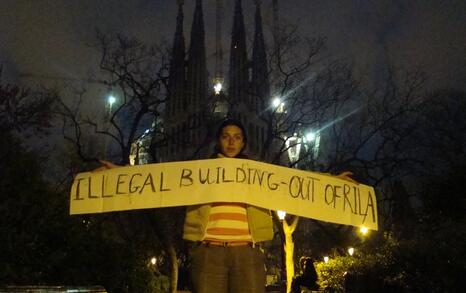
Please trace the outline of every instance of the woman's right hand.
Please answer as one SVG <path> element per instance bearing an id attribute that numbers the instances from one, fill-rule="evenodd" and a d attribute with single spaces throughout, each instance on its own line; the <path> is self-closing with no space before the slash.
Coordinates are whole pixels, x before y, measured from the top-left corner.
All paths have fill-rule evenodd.
<path id="1" fill-rule="evenodd" d="M 103 160 L 99 160 L 99 162 L 103 165 L 91 171 L 92 172 L 97 172 L 110 169 L 121 167 L 121 166 L 115 164 L 111 162 Z"/>

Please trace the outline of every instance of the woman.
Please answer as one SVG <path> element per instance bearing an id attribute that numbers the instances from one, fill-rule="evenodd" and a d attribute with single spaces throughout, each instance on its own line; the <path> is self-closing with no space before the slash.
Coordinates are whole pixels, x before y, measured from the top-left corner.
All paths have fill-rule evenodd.
<path id="1" fill-rule="evenodd" d="M 264 256 L 260 247 L 262 242 L 271 240 L 273 236 L 273 224 L 269 210 L 244 204 L 232 203 L 214 203 L 187 207 L 186 216 L 184 226 L 183 238 L 193 243 L 190 250 L 191 262 L 190 272 L 192 284 L 192 292 L 197 293 L 206 293 L 265 292 L 265 273 Z M 249 158 L 243 153 L 247 143 L 247 136 L 243 126 L 238 120 L 228 119 L 221 124 L 216 135 L 217 143 L 212 157 L 225 158 Z M 344 172 L 336 177 L 354 182 L 350 177 L 351 172 Z M 117 166 L 107 161 L 100 161 L 103 165 L 101 169 L 107 169 Z"/>
<path id="2" fill-rule="evenodd" d="M 301 269 L 301 274 L 294 277 L 292 281 L 291 288 L 291 293 L 298 293 L 302 292 L 301 287 L 305 287 L 309 290 L 313 290 L 315 291 L 319 289 L 318 280 L 318 276 L 313 263 L 313 259 L 310 257 L 301 257 L 299 262 Z"/>
<path id="3" fill-rule="evenodd" d="M 273 239 L 273 225 L 271 216 L 268 210 L 244 204 L 232 203 L 215 203 L 203 205 L 187 207 L 183 238 L 194 243 L 190 251 L 191 259 L 191 270 L 192 289 L 194 293 L 213 292 L 227 292 L 231 293 L 238 292 L 265 292 L 265 276 L 264 255 L 260 248 L 260 243 Z M 239 121 L 230 119 L 223 122 L 220 126 L 216 137 L 217 143 L 213 157 L 248 158 L 243 152 L 246 146 L 247 140 L 245 129 Z"/>

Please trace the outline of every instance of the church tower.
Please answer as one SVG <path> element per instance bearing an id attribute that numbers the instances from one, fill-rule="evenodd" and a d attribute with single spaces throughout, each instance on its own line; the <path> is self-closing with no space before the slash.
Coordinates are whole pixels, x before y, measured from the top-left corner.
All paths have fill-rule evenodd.
<path id="1" fill-rule="evenodd" d="M 188 99 L 186 107 L 188 108 L 184 109 L 195 113 L 199 112 L 201 105 L 205 101 L 207 93 L 207 72 L 206 63 L 205 40 L 204 22 L 203 17 L 202 0 L 196 0 L 196 4 L 192 26 L 189 50 L 187 64 L 187 95 Z"/>
<path id="2" fill-rule="evenodd" d="M 258 111 L 264 110 L 270 96 L 270 89 L 267 62 L 267 58 L 266 49 L 262 26 L 261 5 L 261 0 L 256 0 L 255 23 L 255 30 L 253 47 L 252 58 L 251 95 L 251 105 Z"/>
<path id="3" fill-rule="evenodd" d="M 201 129 L 204 122 L 203 108 L 206 102 L 207 92 L 207 75 L 205 41 L 205 37 L 202 0 L 196 0 L 195 9 L 191 30 L 191 37 L 188 52 L 186 57 L 183 29 L 183 0 L 178 0 L 178 13 L 174 40 L 170 64 L 168 85 L 169 93 L 169 97 L 163 121 L 163 128 L 165 133 L 166 145 L 161 153 L 161 161 L 183 160 L 190 159 L 193 152 L 192 146 L 200 144 L 202 142 L 205 135 Z"/>
<path id="4" fill-rule="evenodd" d="M 244 21 L 242 10 L 241 0 L 235 0 L 235 6 L 232 32 L 231 37 L 230 56 L 228 86 L 228 97 L 233 103 L 233 107 L 237 106 L 238 103 L 244 103 L 248 101 L 247 96 L 249 85 L 249 73 L 246 43 L 246 37 Z"/>
<path id="5" fill-rule="evenodd" d="M 227 84 L 223 75 L 222 27 L 223 12 L 223 0 L 216 0 L 216 19 L 215 68 L 211 87 L 208 80 L 202 0 L 196 0 L 194 15 L 191 30 L 191 36 L 188 52 L 186 57 L 183 30 L 183 0 L 178 0 L 178 12 L 169 75 L 169 99 L 163 121 L 164 129 L 167 139 L 167 145 L 162 152 L 162 161 L 183 160 L 197 158 L 206 158 L 211 146 L 215 130 L 219 122 L 228 116 L 239 120 L 245 125 L 249 141 L 249 150 L 251 154 L 259 154 L 264 140 L 264 132 L 265 126 L 259 116 L 266 108 L 269 98 L 269 85 L 266 49 L 262 26 L 260 0 L 256 0 L 255 23 L 252 60 L 248 59 L 247 53 L 246 34 L 241 0 L 235 0 L 228 71 Z M 219 90 L 218 83 L 222 85 L 226 90 Z"/>
<path id="6" fill-rule="evenodd" d="M 167 122 L 171 122 L 172 118 L 179 112 L 186 108 L 186 103 L 185 96 L 186 90 L 185 67 L 185 42 L 183 32 L 183 0 L 178 0 L 178 11 L 175 34 L 172 48 L 169 72 L 168 88 L 170 97 L 166 110 L 168 115 L 166 115 Z"/>

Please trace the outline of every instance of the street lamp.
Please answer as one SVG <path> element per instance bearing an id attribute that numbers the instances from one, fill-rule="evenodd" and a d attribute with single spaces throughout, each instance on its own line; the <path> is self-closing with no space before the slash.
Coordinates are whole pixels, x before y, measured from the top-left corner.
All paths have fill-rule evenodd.
<path id="1" fill-rule="evenodd" d="M 324 262 L 327 263 L 328 263 L 329 259 L 329 257 L 327 256 L 324 257 Z"/>
<path id="2" fill-rule="evenodd" d="M 310 160 L 317 158 L 319 150 L 320 144 L 320 131 L 310 131 L 305 134 L 301 135 L 296 132 L 290 137 L 285 137 L 285 143 L 287 150 L 288 155 L 290 162 L 295 163 L 301 158 L 301 152 L 303 148 L 306 155 L 312 156 Z M 295 164 L 294 167 L 297 168 L 297 164 Z"/>
<path id="3" fill-rule="evenodd" d="M 107 97 L 106 109 L 107 109 L 108 120 L 110 121 L 112 113 L 112 108 L 114 103 L 115 104 L 117 100 L 115 96 L 110 92 Z"/>
<path id="4" fill-rule="evenodd" d="M 117 100 L 115 96 L 110 92 L 110 93 L 107 97 L 107 102 L 108 116 L 109 118 L 108 117 L 109 121 L 111 116 L 112 111 L 112 107 L 113 105 L 116 101 Z"/>
<path id="5" fill-rule="evenodd" d="M 222 84 L 219 80 L 214 86 L 214 89 L 215 95 L 219 95 L 222 89 Z"/>
<path id="6" fill-rule="evenodd" d="M 284 112 L 284 108 L 285 104 L 279 97 L 275 97 L 272 101 L 272 105 L 274 109 L 275 109 L 277 113 L 282 113 Z"/>
<path id="7" fill-rule="evenodd" d="M 286 257 L 287 292 L 291 292 L 291 284 L 294 273 L 294 244 L 292 235 L 296 228 L 299 221 L 299 216 L 292 216 L 292 223 L 290 224 L 285 220 L 286 212 L 281 211 L 277 211 L 277 215 L 282 222 L 285 239 L 284 249 Z M 303 144 L 307 152 L 311 145 L 314 149 L 315 156 L 316 156 L 315 147 L 318 147 L 318 140 L 320 139 L 319 132 L 309 132 L 305 135 L 300 135 L 296 132 L 290 137 L 285 137 L 285 144 L 287 149 L 287 153 L 290 161 L 294 166 L 294 169 L 298 167 L 296 163 L 300 158 L 301 148 Z M 279 108 L 283 111 L 284 103 L 279 98 L 275 98 L 272 102 L 272 104 L 280 113 Z"/>
<path id="8" fill-rule="evenodd" d="M 155 266 L 157 262 L 157 259 L 154 257 L 152 257 L 150 261 L 152 265 L 154 265 Z"/>
<path id="9" fill-rule="evenodd" d="M 318 155 L 319 151 L 320 144 L 320 140 L 321 134 L 320 136 L 320 131 L 310 131 L 304 135 L 303 140 L 306 151 L 306 152 L 311 154 L 313 159 L 316 159 Z"/>
<path id="10" fill-rule="evenodd" d="M 110 107 L 111 110 L 112 105 L 116 102 L 116 98 L 111 94 L 109 95 L 107 100 Z"/>
<path id="11" fill-rule="evenodd" d="M 361 226 L 360 229 L 361 234 L 364 236 L 366 236 L 368 233 L 368 228 L 364 226 Z"/>
<path id="12" fill-rule="evenodd" d="M 286 264 L 287 292 L 291 292 L 291 287 L 292 279 L 294 275 L 294 244 L 292 235 L 296 228 L 298 224 L 299 220 L 299 216 L 293 216 L 291 225 L 285 220 L 286 212 L 276 211 L 278 216 L 282 222 L 283 229 L 285 236 L 285 241 L 284 248 L 286 259 L 285 266 Z M 300 138 L 296 132 L 290 137 L 285 137 L 285 142 L 287 149 L 288 156 L 291 163 L 294 164 L 294 168 L 297 168 L 296 162 L 299 160 L 300 155 L 301 145 L 303 141 L 301 137 Z M 274 99 L 273 105 L 278 107 L 282 107 L 285 105 L 278 99 Z"/>
<path id="13" fill-rule="evenodd" d="M 315 140 L 316 138 L 316 133 L 311 131 L 312 132 L 307 133 L 305 137 L 308 142 L 311 142 Z"/>
<path id="14" fill-rule="evenodd" d="M 294 163 L 298 161 L 299 159 L 302 139 L 296 134 L 298 133 L 294 133 L 293 136 L 285 138 L 285 143 L 287 150 L 288 155 L 290 162 Z M 295 165 L 295 168 L 297 168 L 297 165 Z"/>
<path id="15" fill-rule="evenodd" d="M 354 252 L 354 248 L 353 247 L 349 247 L 351 248 L 348 248 L 348 252 L 350 256 L 353 256 Z"/>

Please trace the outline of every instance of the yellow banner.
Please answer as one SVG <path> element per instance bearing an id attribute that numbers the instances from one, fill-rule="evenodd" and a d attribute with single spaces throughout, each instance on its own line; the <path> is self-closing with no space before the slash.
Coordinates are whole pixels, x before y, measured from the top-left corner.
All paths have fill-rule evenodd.
<path id="1" fill-rule="evenodd" d="M 376 201 L 374 189 L 366 185 L 353 183 L 323 174 L 305 171 L 244 159 L 219 158 L 204 160 L 175 162 L 121 167 L 98 172 L 79 173 L 73 182 L 70 200 L 70 214 L 84 214 L 139 209 L 181 206 L 218 202 L 241 202 L 273 210 L 282 210 L 295 215 L 333 223 L 357 226 L 363 226 L 377 231 L 378 225 Z"/>

